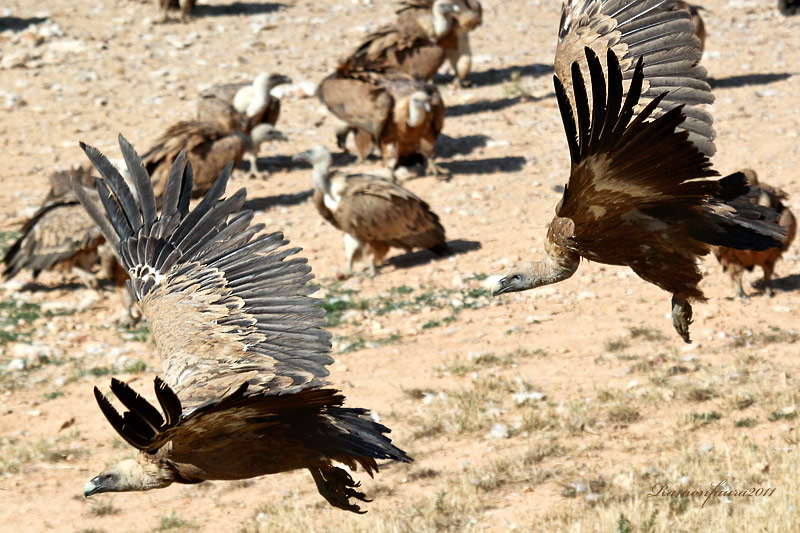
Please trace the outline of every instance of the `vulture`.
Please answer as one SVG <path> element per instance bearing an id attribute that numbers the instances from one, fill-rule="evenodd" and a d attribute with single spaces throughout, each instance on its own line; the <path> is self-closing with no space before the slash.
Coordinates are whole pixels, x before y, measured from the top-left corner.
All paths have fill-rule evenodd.
<path id="1" fill-rule="evenodd" d="M 454 25 L 454 16 L 460 8 L 455 3 L 462 0 L 435 0 L 431 3 L 421 0 L 415 0 L 402 5 L 394 24 L 385 25 L 366 37 L 364 41 L 343 63 L 348 69 L 375 72 L 401 72 L 425 80 L 431 80 L 447 57 L 445 50 L 439 43 L 440 39 L 450 40 Z"/>
<path id="2" fill-rule="evenodd" d="M 695 27 L 695 34 L 700 41 L 700 51 L 703 52 L 706 37 L 706 33 L 704 23 L 699 13 L 703 9 L 701 6 L 689 4 L 681 0 L 677 0 L 675 4 L 675 9 L 687 10 L 691 14 L 691 19 Z"/>
<path id="3" fill-rule="evenodd" d="M 153 185 L 157 199 L 162 199 L 168 180 L 169 172 L 174 160 L 181 151 L 186 150 L 188 159 L 195 169 L 193 197 L 199 197 L 206 193 L 212 186 L 218 175 L 229 162 L 238 165 L 247 151 L 256 152 L 261 143 L 286 138 L 269 124 L 260 124 L 248 135 L 237 129 L 225 129 L 214 123 L 192 120 L 178 122 L 169 127 L 157 140 L 155 144 L 144 154 L 144 163 L 147 171 L 153 179 Z M 256 168 L 251 167 L 249 177 Z"/>
<path id="4" fill-rule="evenodd" d="M 198 101 L 197 120 L 224 124 L 230 115 L 238 123 L 244 116 L 243 132 L 249 134 L 256 125 L 266 123 L 275 126 L 280 114 L 280 100 L 269 93 L 272 89 L 282 84 L 287 84 L 292 82 L 291 78 L 279 74 L 261 73 L 254 80 L 252 84 L 244 83 L 232 83 L 213 86 L 201 93 L 201 97 Z"/>
<path id="5" fill-rule="evenodd" d="M 2 261 L 4 265 L 3 275 L 7 278 L 15 277 L 23 268 L 31 270 L 35 279 L 41 271 L 57 267 L 70 271 L 88 287 L 97 288 L 99 283 L 93 271 L 98 259 L 98 248 L 103 242 L 102 234 L 80 205 L 70 185 L 70 174 L 80 186 L 88 188 L 87 196 L 99 204 L 99 198 L 93 189 L 95 178 L 90 167 L 76 167 L 69 170 L 56 172 L 50 176 L 51 187 L 42 205 L 23 225 L 20 236 L 7 251 Z"/>
<path id="6" fill-rule="evenodd" d="M 111 379 L 111 392 L 126 410 L 121 414 L 96 386 L 93 393 L 102 413 L 120 436 L 140 452 L 137 457 L 111 465 L 84 485 L 84 496 L 108 492 L 141 491 L 212 480 L 233 480 L 308 468 L 321 495 L 335 507 L 361 513 L 359 505 L 350 500 L 368 501 L 348 472 L 332 462 L 372 474 L 378 470 L 377 460 L 411 461 L 386 435 L 390 430 L 372 419 L 367 409 L 344 407 L 344 396 L 325 380 L 330 362 L 330 334 L 322 328 L 325 313 L 307 281 L 313 278 L 306 260 L 292 256 L 301 249 L 289 247 L 281 233 L 262 234 L 264 224 L 252 224 L 253 212 L 242 209 L 246 196 L 245 188 L 222 200 L 232 168 L 229 163 L 195 210 L 190 210 L 193 171 L 185 151 L 177 156 L 171 168 L 159 217 L 149 175 L 134 148 L 120 135 L 119 143 L 137 194 L 124 183 L 120 174 L 96 148 L 81 145 L 102 176 L 97 185 L 104 208 L 99 208 L 78 186 L 75 193 L 116 253 L 130 276 L 129 285 L 150 327 L 164 374 L 154 379 L 157 408 L 121 380 Z"/>
<path id="7" fill-rule="evenodd" d="M 452 0 L 452 8 L 451 23 L 447 31 L 437 35 L 432 31 L 428 32 L 430 38 L 435 41 L 442 48 L 445 57 L 455 74 L 460 85 L 464 88 L 470 84 L 466 79 L 471 70 L 472 55 L 470 46 L 468 33 L 474 29 L 482 23 L 482 4 L 477 0 Z M 422 20 L 425 13 L 433 14 L 435 6 L 433 0 L 404 0 L 397 12 L 399 20 L 405 17 L 413 17 L 417 20 Z M 401 70 L 415 75 L 414 69 L 403 70 L 403 65 L 399 65 Z"/>
<path id="8" fill-rule="evenodd" d="M 427 248 L 437 255 L 444 255 L 449 251 L 445 237 L 445 231 L 437 216 L 426 203 L 409 190 L 379 177 L 361 174 L 348 176 L 330 171 L 331 157 L 327 148 L 320 145 L 294 156 L 292 161 L 306 161 L 312 165 L 314 190 L 313 201 L 320 214 L 330 223 L 344 233 L 344 246 L 348 263 L 347 274 L 352 274 L 354 261 L 362 256 L 370 256 L 369 272 L 372 277 L 376 274 L 376 267 L 381 265 L 390 247 L 402 248 L 408 252 L 415 248 Z"/>
<path id="9" fill-rule="evenodd" d="M 745 177 L 740 172 L 718 180 L 707 155 L 714 152 L 711 116 L 694 105 L 712 101 L 704 70 L 695 64 L 700 56 L 699 44 L 688 11 L 672 9 L 673 0 L 574 0 L 562 10 L 555 64 L 555 90 L 572 160 L 570 175 L 545 237 L 545 260 L 513 266 L 496 284 L 494 294 L 526 290 L 565 280 L 575 273 L 581 258 L 607 264 L 628 266 L 640 277 L 672 294 L 673 326 L 686 343 L 690 342 L 691 302 L 707 300 L 698 285 L 702 278 L 697 263 L 700 256 L 708 254 L 712 245 L 761 251 L 779 245 L 783 232 L 775 222 L 777 214 L 768 208 L 756 209 L 740 197 L 748 191 Z"/>
<path id="10" fill-rule="evenodd" d="M 355 139 L 357 148 L 358 162 L 363 162 L 374 144 L 380 147 L 384 164 L 393 174 L 402 158 L 419 153 L 426 159 L 426 171 L 431 174 L 448 176 L 447 172 L 434 162 L 435 142 L 443 127 L 445 115 L 445 106 L 440 93 L 433 85 L 402 74 L 387 74 L 349 71 L 341 68 L 321 82 L 317 92 L 320 99 L 332 113 L 356 131 Z M 343 141 L 342 135 L 337 135 L 341 148 Z"/>
<path id="11" fill-rule="evenodd" d="M 756 173 L 751 169 L 741 171 L 746 177 L 751 190 L 747 197 L 753 205 L 765 206 L 775 210 L 779 214 L 778 224 L 786 230 L 785 239 L 780 246 L 761 251 L 741 250 L 725 247 L 715 247 L 713 251 L 715 256 L 721 264 L 724 271 L 728 272 L 737 287 L 737 296 L 741 298 L 747 298 L 742 286 L 742 279 L 744 270 L 752 271 L 755 266 L 760 266 L 763 271 L 763 286 L 766 295 L 771 297 L 773 294 L 770 283 L 775 264 L 792 243 L 797 231 L 797 222 L 793 214 L 784 203 L 788 198 L 788 194 L 782 190 L 759 182 Z"/>

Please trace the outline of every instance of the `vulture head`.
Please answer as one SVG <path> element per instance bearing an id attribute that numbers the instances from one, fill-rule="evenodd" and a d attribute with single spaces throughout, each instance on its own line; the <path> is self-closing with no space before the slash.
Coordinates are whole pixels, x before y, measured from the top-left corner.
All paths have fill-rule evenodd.
<path id="1" fill-rule="evenodd" d="M 162 472 L 155 463 L 145 461 L 141 462 L 133 459 L 128 459 L 110 466 L 84 485 L 84 496 L 88 497 L 95 494 L 110 492 L 119 492 L 142 491 L 165 487 L 171 484 L 173 480 L 169 472 Z"/>
<path id="2" fill-rule="evenodd" d="M 450 29 L 453 21 L 452 16 L 460 12 L 460 8 L 450 0 L 436 0 L 433 4 L 432 9 L 434 29 L 435 34 L 438 38 L 447 33 Z"/>
<path id="3" fill-rule="evenodd" d="M 289 139 L 285 135 L 271 125 L 266 123 L 262 123 L 253 128 L 250 134 L 251 141 L 254 148 L 258 148 L 262 143 L 266 142 L 279 140 L 280 141 L 285 141 Z"/>
<path id="4" fill-rule="evenodd" d="M 251 85 L 244 87 L 237 92 L 234 98 L 234 107 L 241 112 L 245 112 L 248 117 L 252 117 L 261 112 L 267 105 L 271 90 L 278 85 L 292 83 L 291 78 L 280 74 L 266 73 L 262 73 L 257 76 Z"/>
<path id="5" fill-rule="evenodd" d="M 579 257 L 568 254 L 561 256 L 547 254 L 544 261 L 530 262 L 521 262 L 511 267 L 506 274 L 494 286 L 491 293 L 495 296 L 506 293 L 523 291 L 555 283 L 571 277 L 577 269 L 579 264 Z"/>
<path id="6" fill-rule="evenodd" d="M 321 190 L 326 190 L 329 185 L 328 179 L 329 171 L 332 162 L 332 158 L 329 150 L 324 145 L 316 145 L 310 149 L 292 156 L 292 162 L 298 162 L 303 161 L 312 165 L 313 170 L 312 175 L 315 187 Z"/>
<path id="7" fill-rule="evenodd" d="M 409 98 L 408 114 L 407 123 L 409 127 L 415 127 L 420 125 L 424 120 L 427 114 L 431 112 L 432 108 L 431 103 L 431 95 L 424 91 L 415 91 Z"/>

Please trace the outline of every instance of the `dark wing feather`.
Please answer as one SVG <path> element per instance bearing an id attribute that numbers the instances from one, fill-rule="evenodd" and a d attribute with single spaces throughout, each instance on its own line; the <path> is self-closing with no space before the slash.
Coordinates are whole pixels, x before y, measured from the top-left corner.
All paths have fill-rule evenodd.
<path id="1" fill-rule="evenodd" d="M 697 65 L 702 55 L 701 42 L 695 35 L 695 27 L 688 10 L 676 9 L 676 0 L 568 0 L 563 6 L 555 64 L 556 75 L 565 85 L 573 108 L 577 105 L 570 89 L 572 64 L 577 61 L 585 76 L 588 71 L 583 47 L 591 47 L 601 60 L 605 60 L 607 50 L 613 50 L 619 59 L 625 80 L 633 80 L 635 65 L 640 58 L 644 59 L 644 65 L 641 96 L 644 104 L 663 93 L 668 92 L 652 116 L 656 118 L 675 107 L 683 105 L 683 113 L 687 118 L 678 126 L 679 130 L 690 132 L 690 139 L 701 151 L 710 156 L 715 152 L 713 122 L 711 115 L 699 106 L 713 102 L 713 97 L 706 79 L 706 70 Z"/>
<path id="2" fill-rule="evenodd" d="M 150 326 L 164 366 L 165 381 L 176 393 L 186 410 L 220 396 L 233 387 L 249 382 L 248 394 L 280 394 L 321 386 L 331 360 L 328 354 L 330 335 L 322 329 L 324 313 L 317 300 L 307 297 L 315 289 L 306 284 L 313 277 L 305 260 L 289 257 L 299 250 L 284 248 L 287 243 L 280 233 L 257 235 L 258 226 L 242 231 L 250 221 L 249 212 L 240 213 L 245 194 L 241 191 L 222 201 L 230 168 L 226 169 L 200 204 L 189 212 L 186 190 L 191 190 L 190 165 L 180 172 L 184 162 L 178 159 L 166 187 L 167 213 L 151 224 L 145 224 L 139 204 L 128 205 L 118 201 L 130 194 L 125 183 L 113 182 L 111 193 L 105 193 L 107 211 L 120 241 L 117 251 L 124 266 L 131 275 L 131 286 Z M 142 194 L 153 194 L 147 184 L 148 176 L 134 168 L 130 173 Z M 110 166 L 103 155 L 89 150 L 102 168 Z M 138 157 L 132 150 L 128 155 L 135 168 Z"/>

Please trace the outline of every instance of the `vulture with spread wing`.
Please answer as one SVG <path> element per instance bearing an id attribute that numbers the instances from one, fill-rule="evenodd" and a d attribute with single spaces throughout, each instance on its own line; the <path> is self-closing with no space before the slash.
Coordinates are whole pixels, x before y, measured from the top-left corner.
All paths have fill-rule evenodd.
<path id="1" fill-rule="evenodd" d="M 50 176 L 51 187 L 43 203 L 36 213 L 27 220 L 21 230 L 21 235 L 7 251 L 2 261 L 5 267 L 3 275 L 8 278 L 16 276 L 21 270 L 28 269 L 32 271 L 34 279 L 44 270 L 57 267 L 70 271 L 89 287 L 97 289 L 98 283 L 93 271 L 98 259 L 98 248 L 103 242 L 102 234 L 80 205 L 70 186 L 71 175 L 81 187 L 87 187 L 87 196 L 99 204 L 99 198 L 94 190 L 95 178 L 90 167 L 77 167 L 69 170 L 56 172 Z"/>
<path id="2" fill-rule="evenodd" d="M 747 192 L 746 180 L 741 172 L 716 181 L 708 155 L 714 152 L 711 115 L 695 105 L 713 101 L 703 68 L 696 65 L 701 52 L 688 11 L 672 9 L 675 0 L 574 0 L 563 8 L 555 66 L 555 89 L 570 149 L 571 174 L 546 235 L 544 261 L 514 266 L 497 284 L 495 294 L 526 290 L 567 279 L 575 273 L 581 258 L 608 264 L 629 266 L 638 276 L 671 293 L 673 325 L 684 340 L 690 343 L 691 301 L 706 300 L 698 285 L 702 277 L 697 265 L 698 257 L 707 254 L 713 244 L 739 249 L 762 250 L 779 245 L 783 234 L 774 211 L 754 206 L 740 197 Z"/>
<path id="3" fill-rule="evenodd" d="M 318 89 L 318 96 L 331 112 L 354 129 L 359 163 L 365 159 L 374 145 L 380 146 L 384 165 L 393 173 L 402 159 L 414 154 L 421 154 L 426 160 L 426 172 L 435 175 L 448 176 L 448 172 L 437 165 L 434 160 L 436 140 L 444 127 L 445 106 L 440 93 L 435 86 L 401 74 L 394 75 L 366 72 L 355 72 L 340 68 L 337 72 L 324 79 Z M 340 148 L 343 141 L 339 138 Z"/>
<path id="4" fill-rule="evenodd" d="M 768 207 L 775 210 L 779 216 L 778 223 L 786 232 L 786 236 L 780 246 L 761 251 L 741 250 L 725 247 L 714 247 L 713 252 L 725 271 L 729 273 L 737 288 L 737 296 L 741 298 L 747 298 L 742 285 L 743 274 L 745 270 L 752 271 L 755 266 L 760 266 L 763 272 L 763 286 L 766 296 L 773 296 L 770 281 L 776 263 L 792 243 L 797 231 L 797 222 L 792 212 L 784 203 L 788 198 L 788 194 L 784 191 L 759 182 L 757 175 L 751 168 L 741 171 L 746 176 L 750 190 L 747 196 L 751 204 Z"/>
<path id="5" fill-rule="evenodd" d="M 191 211 L 192 166 L 186 163 L 185 152 L 178 155 L 170 171 L 160 215 L 145 166 L 130 144 L 120 136 L 120 146 L 135 187 L 137 200 L 114 167 L 97 149 L 81 145 L 102 176 L 97 185 L 104 209 L 98 208 L 78 186 L 75 193 L 115 250 L 130 276 L 130 287 L 150 327 L 163 367 L 163 378 L 155 377 L 155 392 L 161 411 L 120 381 L 112 378 L 111 391 L 127 410 L 121 415 L 97 387 L 94 395 L 107 420 L 126 442 L 141 451 L 137 458 L 112 465 L 86 484 L 83 494 L 149 490 L 177 483 L 196 483 L 208 480 L 235 480 L 305 468 L 310 471 L 321 495 L 336 507 L 359 513 L 360 507 L 350 499 L 368 501 L 348 472 L 331 464 L 335 461 L 355 470 L 359 465 L 371 475 L 378 470 L 377 459 L 411 460 L 384 435 L 391 430 L 373 420 L 366 409 L 343 407 L 344 397 L 325 381 L 331 361 L 329 335 L 322 327 L 325 313 L 318 300 L 308 297 L 315 289 L 307 283 L 313 277 L 305 259 L 292 257 L 300 249 L 288 247 L 281 233 L 262 234 L 263 224 L 252 224 L 253 213 L 242 209 L 246 195 L 244 188 L 222 201 L 231 170 L 228 164 L 203 200 Z"/>
<path id="6" fill-rule="evenodd" d="M 156 196 L 159 200 L 163 196 L 173 162 L 181 151 L 186 150 L 188 159 L 195 169 L 193 197 L 202 196 L 210 189 L 224 167 L 232 161 L 235 166 L 241 162 L 246 152 L 256 152 L 261 143 L 286 138 L 269 124 L 260 124 L 248 135 L 237 129 L 225 129 L 214 123 L 198 121 L 181 121 L 169 127 L 157 140 L 154 146 L 145 153 L 144 160 L 147 171 L 151 175 Z M 252 166 L 250 172 L 255 170 Z"/>
<path id="7" fill-rule="evenodd" d="M 313 167 L 314 203 L 321 216 L 344 233 L 344 245 L 348 263 L 347 273 L 352 274 L 353 262 L 361 256 L 370 256 L 369 271 L 372 276 L 392 246 L 410 251 L 414 248 L 427 248 L 439 256 L 448 252 L 444 230 L 437 216 L 426 203 L 409 190 L 379 177 L 361 174 L 348 176 L 330 171 L 331 157 L 328 149 L 321 145 L 294 156 L 293 160 L 310 162 Z"/>

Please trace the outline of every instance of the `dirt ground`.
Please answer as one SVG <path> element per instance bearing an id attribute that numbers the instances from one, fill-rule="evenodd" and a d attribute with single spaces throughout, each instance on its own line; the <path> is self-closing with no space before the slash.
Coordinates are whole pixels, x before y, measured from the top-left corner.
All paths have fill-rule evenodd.
<path id="1" fill-rule="evenodd" d="M 259 167 L 269 178 L 248 181 L 238 172 L 228 190 L 245 186 L 257 220 L 284 232 L 310 261 L 330 310 L 336 362 L 329 379 L 346 394 L 350 405 L 371 408 L 393 431 L 394 441 L 416 459 L 411 465 L 387 464 L 374 479 L 359 477 L 373 501 L 366 516 L 354 516 L 327 506 L 307 472 L 83 499 L 82 486 L 108 463 L 134 454 L 115 434 L 94 403 L 92 386 L 107 392 L 111 374 L 125 380 L 148 396 L 160 366 L 145 328 L 124 331 L 113 324 L 121 302 L 111 287 L 96 293 L 60 271 L 41 274 L 39 290 L 29 290 L 27 272 L 0 287 L 0 531 L 605 531 L 800 531 L 795 505 L 800 488 L 797 432 L 800 260 L 796 243 L 777 266 L 774 298 L 764 298 L 748 286 L 760 273 L 746 275 L 750 300 L 734 300 L 731 282 L 712 258 L 702 262 L 709 304 L 695 306 L 694 345 L 684 345 L 671 327 L 668 295 L 622 268 L 584 263 L 573 278 L 556 286 L 495 299 L 488 296 L 485 277 L 502 273 L 509 262 L 536 256 L 568 172 L 568 151 L 551 84 L 560 2 L 484 0 L 484 24 L 473 32 L 473 88 L 456 89 L 445 72 L 438 80 L 449 113 L 437 148 L 440 163 L 454 174 L 448 183 L 427 176 L 405 182 L 440 215 L 456 255 L 438 260 L 426 252 L 392 256 L 376 278 L 335 279 L 345 265 L 341 236 L 310 205 L 311 170 L 291 167 L 290 156 L 319 142 L 335 149 L 333 127 L 322 104 L 308 94 L 368 30 L 391 19 L 395 3 L 383 0 L 254 2 L 203 0 L 191 22 L 160 24 L 154 3 L 131 0 L 68 0 L 47 3 L 7 0 L 0 7 L 0 149 L 0 229 L 5 245 L 45 196 L 49 172 L 86 161 L 77 141 L 86 141 L 119 160 L 116 137 L 120 131 L 142 152 L 171 122 L 193 116 L 198 92 L 215 83 L 250 80 L 264 70 L 292 76 L 278 125 L 290 140 L 261 148 Z M 764 181 L 787 190 L 795 213 L 800 215 L 800 75 L 800 17 L 784 19 L 771 0 L 708 0 L 703 15 L 709 35 L 703 60 L 713 82 L 717 153 L 713 164 L 722 174 L 751 166 Z M 686 497 L 648 497 L 654 484 L 703 489 L 724 479 L 731 488 L 775 487 L 772 496 L 716 498 L 710 504 Z M 380 170 L 375 160 L 353 171 Z"/>

